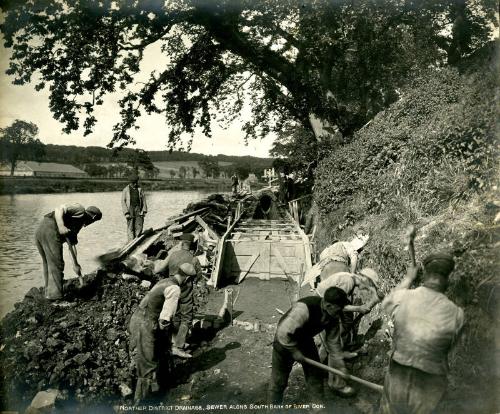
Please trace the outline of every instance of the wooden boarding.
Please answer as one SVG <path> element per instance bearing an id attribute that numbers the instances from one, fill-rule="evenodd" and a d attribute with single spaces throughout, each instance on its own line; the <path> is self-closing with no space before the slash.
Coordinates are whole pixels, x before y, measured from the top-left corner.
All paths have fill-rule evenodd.
<path id="1" fill-rule="evenodd" d="M 225 284 L 240 283 L 248 278 L 253 277 L 265 280 L 276 279 L 287 280 L 294 285 L 298 283 L 303 275 L 312 265 L 310 242 L 308 238 L 292 216 L 288 215 L 285 220 L 255 220 L 247 219 L 241 222 L 238 216 L 218 244 L 218 255 L 211 282 L 216 288 Z"/>

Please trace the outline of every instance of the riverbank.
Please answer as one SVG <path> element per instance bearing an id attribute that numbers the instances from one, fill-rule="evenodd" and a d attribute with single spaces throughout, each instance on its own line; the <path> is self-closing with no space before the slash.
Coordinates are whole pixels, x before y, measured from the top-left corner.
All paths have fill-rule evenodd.
<path id="1" fill-rule="evenodd" d="M 97 192 L 120 191 L 128 184 L 128 180 L 124 178 L 109 179 L 91 178 L 57 178 L 35 177 L 0 177 L 0 195 L 25 194 L 38 194 L 69 193 L 86 192 L 90 193 Z M 206 189 L 218 191 L 230 191 L 230 179 L 212 179 L 198 178 L 196 179 L 173 179 L 141 180 L 142 186 L 146 191 L 175 190 L 191 190 Z"/>

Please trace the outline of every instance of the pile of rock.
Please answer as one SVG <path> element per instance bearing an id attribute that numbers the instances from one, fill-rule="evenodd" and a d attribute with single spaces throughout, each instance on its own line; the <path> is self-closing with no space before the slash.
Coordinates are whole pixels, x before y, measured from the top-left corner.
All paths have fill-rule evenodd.
<path id="1" fill-rule="evenodd" d="M 0 344 L 0 363 L 2 367 L 3 399 L 5 408 L 25 406 L 38 391 L 50 388 L 60 390 L 62 394 L 88 404 L 111 399 L 116 400 L 127 396 L 132 389 L 127 327 L 131 314 L 149 289 L 138 280 L 124 280 L 120 275 L 99 271 L 85 277 L 87 286 L 80 291 L 72 279 L 68 284 L 69 307 L 56 306 L 44 299 L 41 289 L 33 288 L 19 304 L 2 320 Z M 200 306 L 207 300 L 208 290 L 203 280 L 195 288 L 196 307 Z"/>

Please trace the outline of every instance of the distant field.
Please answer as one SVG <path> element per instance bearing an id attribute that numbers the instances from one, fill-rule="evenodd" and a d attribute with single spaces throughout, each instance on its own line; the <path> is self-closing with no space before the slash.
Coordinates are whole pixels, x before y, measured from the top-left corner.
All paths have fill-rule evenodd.
<path id="1" fill-rule="evenodd" d="M 194 167 L 201 173 L 201 169 L 197 161 L 160 161 L 152 163 L 160 170 L 158 178 L 170 178 L 170 171 L 173 170 L 177 173 L 181 166 L 183 166 L 190 170 Z M 231 165 L 231 162 L 219 161 L 219 166 L 224 166 Z M 112 163 L 99 163 L 105 166 Z"/>

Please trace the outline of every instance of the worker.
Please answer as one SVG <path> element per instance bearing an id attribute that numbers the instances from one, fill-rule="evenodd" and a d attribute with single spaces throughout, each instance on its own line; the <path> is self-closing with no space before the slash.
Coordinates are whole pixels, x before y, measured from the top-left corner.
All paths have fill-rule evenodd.
<path id="1" fill-rule="evenodd" d="M 237 175 L 235 174 L 237 173 L 233 173 L 233 175 L 231 176 L 232 188 L 232 192 L 234 196 L 236 194 L 238 190 L 239 180 Z"/>
<path id="2" fill-rule="evenodd" d="M 338 272 L 331 275 L 325 280 L 319 283 L 316 289 L 317 294 L 322 297 L 328 288 L 334 286 L 343 290 L 347 295 L 349 303 L 344 308 L 340 317 L 342 326 L 341 333 L 341 341 L 344 358 L 351 358 L 357 356 L 357 353 L 346 352 L 350 347 L 355 344 L 357 327 L 363 315 L 369 313 L 372 308 L 383 299 L 383 295 L 379 290 L 379 278 L 377 272 L 370 268 L 364 268 L 356 274 L 347 272 Z M 328 386 L 337 393 L 347 397 L 355 395 L 355 390 L 346 384 L 342 378 L 329 372 Z M 369 302 L 359 305 L 353 305 L 353 297 L 356 290 L 360 291 L 362 290 L 367 291 L 370 296 Z M 328 363 L 332 368 L 335 361 L 331 361 L 325 346 L 320 346 L 320 356 L 323 360 L 328 356 Z M 320 333 L 322 345 L 325 340 L 324 333 Z M 360 314 L 354 319 L 354 313 Z"/>
<path id="3" fill-rule="evenodd" d="M 305 362 L 304 357 L 319 361 L 319 356 L 313 338 L 322 331 L 326 330 L 326 342 L 335 367 L 347 373 L 341 352 L 340 339 L 340 324 L 339 315 L 348 301 L 346 293 L 337 287 L 332 287 L 326 290 L 323 298 L 316 296 L 311 296 L 303 298 L 294 303 L 291 308 L 283 315 L 278 324 L 273 344 L 271 383 L 269 393 L 270 402 L 274 404 L 282 404 L 283 396 L 294 361 L 298 361 L 302 364 L 311 402 L 321 402 L 323 397 L 323 372 L 317 368 L 309 365 Z"/>
<path id="4" fill-rule="evenodd" d="M 147 204 L 145 195 L 143 190 L 139 185 L 139 178 L 137 173 L 133 173 L 130 178 L 130 183 L 122 191 L 122 196 L 121 200 L 122 210 L 127 222 L 127 231 L 128 241 L 133 240 L 141 234 L 143 229 L 144 218 L 147 213 Z"/>
<path id="5" fill-rule="evenodd" d="M 64 260 L 63 259 L 63 244 L 67 243 L 73 262 L 73 270 L 79 277 L 82 284 L 82 270 L 77 259 L 77 251 L 76 246 L 78 242 L 78 234 L 82 228 L 102 219 L 102 214 L 98 207 L 92 206 L 85 208 L 80 204 L 64 204 L 44 216 L 35 233 L 35 241 L 43 262 L 44 292 L 45 298 L 54 301 L 63 299 Z"/>
<path id="6" fill-rule="evenodd" d="M 197 273 L 191 263 L 182 263 L 173 276 L 162 280 L 153 286 L 142 300 L 130 319 L 128 330 L 130 335 L 129 349 L 137 377 L 134 399 L 136 403 L 148 397 L 151 392 L 159 391 L 158 376 L 158 361 L 160 350 L 158 338 L 158 329 L 164 331 L 168 337 L 171 332 L 172 320 L 177 308 L 182 286 Z M 170 343 L 168 339 L 165 344 L 161 344 L 163 352 L 169 352 Z"/>
<path id="7" fill-rule="evenodd" d="M 182 263 L 190 263 L 194 266 L 196 273 L 196 278 L 190 278 L 181 288 L 178 310 L 173 319 L 173 324 L 172 328 L 173 334 L 173 341 L 172 354 L 182 358 L 191 358 L 190 354 L 183 349 L 186 347 L 186 338 L 194 318 L 194 300 L 193 293 L 195 281 L 201 276 L 202 270 L 201 265 L 197 257 L 194 256 L 194 236 L 190 233 L 184 233 L 180 238 L 180 250 L 175 250 L 170 252 L 166 259 L 159 261 L 155 263 L 154 272 L 158 274 L 167 271 L 169 275 L 175 274 L 177 270 Z"/>
<path id="8" fill-rule="evenodd" d="M 313 288 L 316 281 L 319 275 L 321 281 L 326 279 L 331 275 L 338 272 L 346 272 L 355 273 L 357 268 L 359 252 L 363 249 L 370 237 L 363 232 L 359 232 L 350 242 L 336 242 L 323 250 L 320 255 L 320 261 L 310 268 L 305 275 L 302 285 L 303 286 L 309 283 Z"/>
<path id="9" fill-rule="evenodd" d="M 464 311 L 447 298 L 444 293 L 448 287 L 449 277 L 455 266 L 454 257 L 444 251 L 427 256 L 423 261 L 423 285 L 414 289 L 409 288 L 417 276 L 417 267 L 410 267 L 405 278 L 382 302 L 383 310 L 393 319 L 394 327 L 392 354 L 388 371 L 386 375 L 381 403 L 381 412 L 385 414 L 408 413 L 417 413 L 422 414 L 434 412 L 447 388 L 447 374 L 448 370 L 447 355 L 458 336 L 464 322 Z"/>

